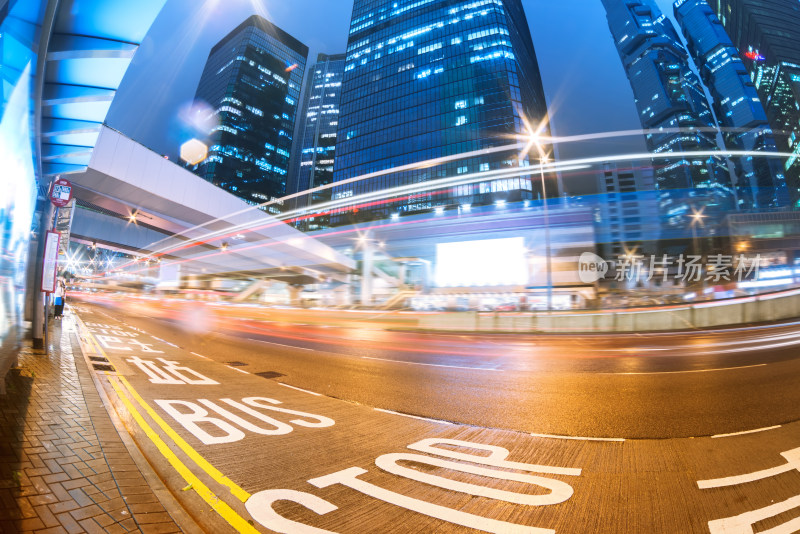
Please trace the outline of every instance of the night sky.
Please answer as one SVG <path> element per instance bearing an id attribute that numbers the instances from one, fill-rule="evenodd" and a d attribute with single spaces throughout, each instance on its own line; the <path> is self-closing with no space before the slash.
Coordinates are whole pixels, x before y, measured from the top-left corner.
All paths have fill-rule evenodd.
<path id="1" fill-rule="evenodd" d="M 197 10 L 198 0 L 169 0 L 136 54 L 109 113 L 107 121 L 110 126 L 174 160 L 183 139 L 179 114 L 181 107 L 191 103 L 210 48 L 254 11 L 252 0 L 206 0 L 204 9 Z M 523 0 L 540 66 L 554 134 L 569 135 L 639 128 L 632 93 L 609 32 L 601 0 Z M 318 52 L 339 53 L 345 51 L 352 0 L 263 0 L 269 19 L 310 47 L 309 68 Z M 560 145 L 558 154 L 561 160 L 575 157 L 644 151 L 644 142 L 640 136 L 599 143 Z M 671 0 L 656 0 L 662 10 L 671 16 Z"/>

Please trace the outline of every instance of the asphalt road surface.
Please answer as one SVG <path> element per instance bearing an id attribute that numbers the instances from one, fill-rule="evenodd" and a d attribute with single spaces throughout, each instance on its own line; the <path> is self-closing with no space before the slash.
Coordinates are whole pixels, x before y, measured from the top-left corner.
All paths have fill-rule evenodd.
<path id="1" fill-rule="evenodd" d="M 153 320 L 151 311 L 105 308 L 113 316 L 221 363 L 236 361 L 251 373 L 273 373 L 278 381 L 340 399 L 404 413 L 484 427 L 560 435 L 638 438 L 696 437 L 741 431 L 800 420 L 800 350 L 800 324 L 723 330 L 698 333 L 564 336 L 542 335 L 446 335 L 366 329 L 358 325 L 340 326 L 284 323 L 239 317 L 215 316 L 212 324 L 198 315 L 188 318 L 168 314 Z"/>
<path id="2" fill-rule="evenodd" d="M 618 336 L 452 336 L 335 326 L 287 324 L 243 317 L 211 321 L 200 313 L 193 318 L 77 302 L 74 323 L 66 323 L 81 339 L 87 360 L 117 415 L 170 489 L 207 532 L 630 532 L 790 533 L 800 530 L 800 390 L 797 386 L 800 324 L 697 333 Z"/>

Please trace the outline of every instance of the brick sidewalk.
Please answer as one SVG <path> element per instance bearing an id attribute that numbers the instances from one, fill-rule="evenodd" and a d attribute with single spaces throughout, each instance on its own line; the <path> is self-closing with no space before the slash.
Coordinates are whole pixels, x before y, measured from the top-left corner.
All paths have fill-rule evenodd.
<path id="1" fill-rule="evenodd" d="M 74 533 L 117 532 L 166 533 L 182 532 L 161 504 L 130 455 L 107 413 L 84 362 L 75 334 L 67 327 L 68 317 L 57 321 L 50 335 L 56 341 L 49 356 L 26 345 L 19 355 L 19 368 L 10 372 L 7 378 L 8 395 L 0 397 L 0 532 Z"/>

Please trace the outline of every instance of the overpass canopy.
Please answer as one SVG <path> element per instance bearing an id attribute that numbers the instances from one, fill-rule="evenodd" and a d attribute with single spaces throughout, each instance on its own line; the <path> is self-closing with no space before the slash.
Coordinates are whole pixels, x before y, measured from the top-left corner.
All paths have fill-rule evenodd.
<path id="1" fill-rule="evenodd" d="M 164 265 L 182 265 L 182 272 L 204 274 L 243 273 L 249 276 L 268 275 L 288 279 L 301 274 L 308 282 L 340 277 L 354 270 L 356 264 L 352 259 L 210 183 L 110 128 L 102 126 L 86 170 L 68 175 L 75 187 L 75 195 L 79 201 L 73 224 L 73 239 L 90 241 L 160 259 Z"/>

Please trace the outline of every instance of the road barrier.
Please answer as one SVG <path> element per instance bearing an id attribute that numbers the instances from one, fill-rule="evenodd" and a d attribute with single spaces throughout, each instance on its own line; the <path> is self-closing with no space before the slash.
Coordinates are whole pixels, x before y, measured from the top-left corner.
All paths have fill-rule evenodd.
<path id="1" fill-rule="evenodd" d="M 786 320 L 800 317 L 800 290 L 741 298 L 668 307 L 616 310 L 537 313 L 471 312 L 458 312 L 420 315 L 416 318 L 419 329 L 442 331 L 581 333 L 602 332 L 637 332 L 697 329 Z"/>

